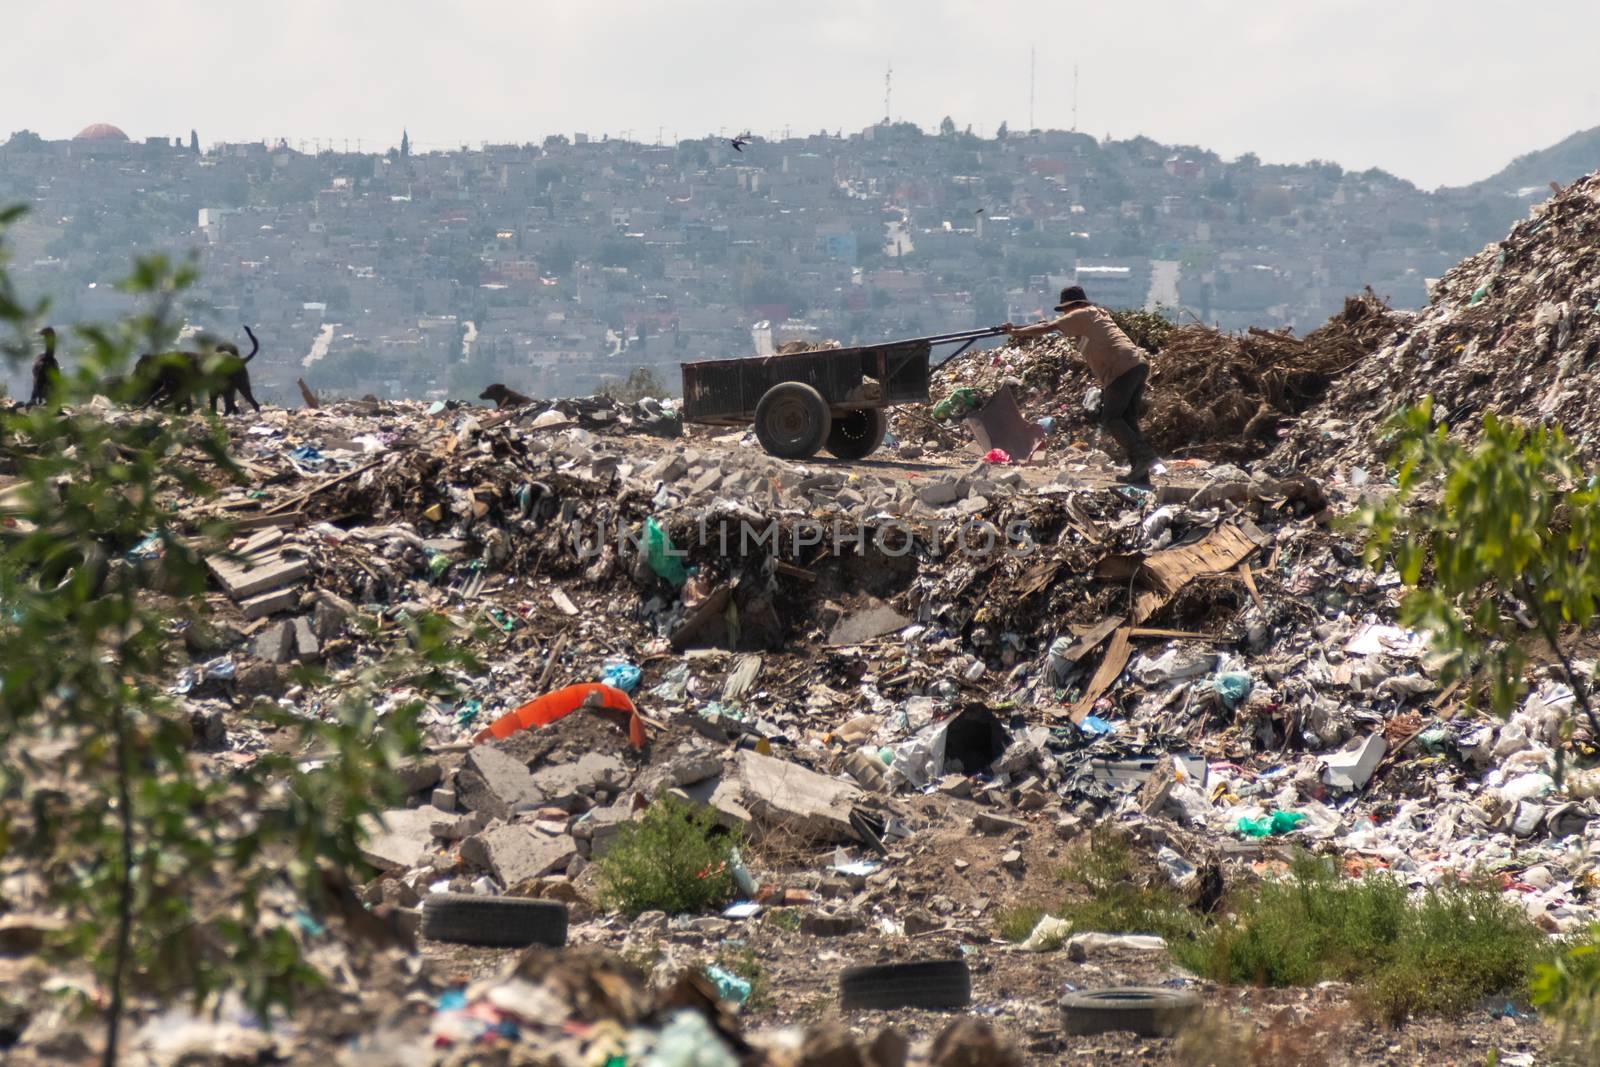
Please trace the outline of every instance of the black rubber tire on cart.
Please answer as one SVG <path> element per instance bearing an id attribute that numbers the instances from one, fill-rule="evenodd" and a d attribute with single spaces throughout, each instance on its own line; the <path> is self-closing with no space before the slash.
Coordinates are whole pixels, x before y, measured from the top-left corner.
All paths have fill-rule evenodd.
<path id="1" fill-rule="evenodd" d="M 815 455 L 829 438 L 832 422 L 828 406 L 815 388 L 803 382 L 785 382 L 772 386 L 759 400 L 755 413 L 755 432 L 763 448 L 771 455 L 786 459 L 805 459 Z"/>
<path id="2" fill-rule="evenodd" d="M 452 893 L 434 893 L 424 899 L 421 928 L 422 937 L 432 940 L 493 947 L 523 947 L 536 944 L 558 947 L 565 945 L 568 920 L 567 906 L 561 902 L 510 897 Z"/>
<path id="3" fill-rule="evenodd" d="M 1070 993 L 1060 1001 L 1066 1032 L 1076 1035 L 1089 1035 L 1112 1031 L 1129 1031 L 1142 1036 L 1157 1037 L 1171 1035 L 1199 1012 L 1203 1002 L 1198 995 L 1190 991 L 1158 987 L 1118 987 Z"/>
<path id="4" fill-rule="evenodd" d="M 887 418 L 882 408 L 854 409 L 834 418 L 826 443 L 826 450 L 838 459 L 852 461 L 863 459 L 874 452 L 881 446 L 887 431 Z"/>
<path id="5" fill-rule="evenodd" d="M 933 960 L 910 963 L 865 966 L 848 969 L 840 977 L 841 1008 L 846 1010 L 863 1009 L 890 1010 L 902 1008 L 959 1009 L 967 1006 L 971 999 L 971 977 L 966 963 L 960 960 Z"/>

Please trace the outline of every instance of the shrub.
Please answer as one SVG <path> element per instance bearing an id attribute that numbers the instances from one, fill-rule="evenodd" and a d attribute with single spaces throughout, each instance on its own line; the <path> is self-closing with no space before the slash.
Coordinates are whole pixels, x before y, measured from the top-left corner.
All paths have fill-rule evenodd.
<path id="1" fill-rule="evenodd" d="M 1492 890 L 1461 886 L 1431 888 L 1414 898 L 1403 883 L 1383 873 L 1357 881 L 1345 880 L 1331 863 L 1307 858 L 1295 862 L 1289 879 L 1261 886 L 1236 905 L 1233 920 L 1206 928 L 1195 939 L 1172 945 L 1178 962 L 1219 982 L 1299 987 L 1333 979 L 1357 984 L 1362 999 L 1381 1018 L 1396 1023 L 1415 1013 L 1458 1013 L 1488 996 L 1520 989 L 1546 943 L 1539 929 L 1514 905 Z"/>
<path id="2" fill-rule="evenodd" d="M 733 880 L 729 865 L 731 851 L 737 846 L 738 838 L 717 828 L 711 809 L 686 804 L 670 796 L 657 800 L 641 820 L 626 825 L 597 865 L 604 904 L 624 911 L 630 918 L 650 909 L 674 914 L 697 911 L 727 902 L 733 894 Z"/>
<path id="3" fill-rule="evenodd" d="M 1554 1022 L 1559 1053 L 1575 1063 L 1600 1063 L 1600 924 L 1562 947 L 1552 960 L 1538 966 L 1531 982 L 1532 1002 Z"/>
<path id="4" fill-rule="evenodd" d="M 209 606 L 200 551 L 222 551 L 229 532 L 225 525 L 195 531 L 165 503 L 174 489 L 202 499 L 216 495 L 216 483 L 241 475 L 216 421 L 143 414 L 109 420 L 88 401 L 102 391 L 131 408 L 140 384 L 126 373 L 138 351 L 162 351 L 178 331 L 171 314 L 194 272 L 156 257 L 138 260 L 122 287 L 150 308 L 110 326 L 80 325 L 73 330 L 76 350 L 51 399 L 73 406 L 72 417 L 56 417 L 54 406 L 0 413 L 0 459 L 18 475 L 12 525 L 0 530 L 0 841 L 8 867 L 38 876 L 68 927 L 44 946 L 51 956 L 91 970 L 104 992 L 103 1064 L 116 1064 L 131 989 L 164 1003 L 236 991 L 259 1016 L 289 1004 L 319 977 L 302 953 L 298 913 L 312 920 L 336 910 L 339 893 L 364 877 L 362 817 L 404 797 L 397 761 L 417 748 L 416 718 L 427 699 L 451 692 L 446 668 L 467 658 L 449 647 L 450 628 L 437 616 L 420 617 L 405 629 L 412 647 L 392 647 L 376 665 L 340 679 L 341 692 L 313 717 L 274 707 L 258 711 L 287 743 L 221 775 L 192 758 L 190 716 L 168 691 L 177 662 L 169 637 L 178 623 L 204 625 Z M 21 212 L 0 209 L 0 324 L 17 339 L 2 351 L 26 360 L 46 308 L 26 305 L 6 271 L 5 229 Z M 127 553 L 146 543 L 157 546 L 160 562 L 132 566 Z M 190 400 L 218 382 L 207 372 L 183 384 Z M 379 692 L 407 695 L 380 716 L 370 696 Z M 320 687 L 326 676 L 306 670 L 302 684 Z"/>
<path id="5" fill-rule="evenodd" d="M 1074 932 L 1145 933 L 1172 939 L 1191 937 L 1199 928 L 1201 920 L 1188 909 L 1179 893 L 1164 882 L 1142 883 L 1141 874 L 1149 866 L 1140 864 L 1131 846 L 1116 837 L 1096 834 L 1056 875 L 1057 880 L 1068 888 L 1068 895 L 1051 907 L 1027 903 L 1000 912 L 996 930 L 1006 941 L 1024 941 L 1044 915 L 1052 914 L 1068 921 Z"/>

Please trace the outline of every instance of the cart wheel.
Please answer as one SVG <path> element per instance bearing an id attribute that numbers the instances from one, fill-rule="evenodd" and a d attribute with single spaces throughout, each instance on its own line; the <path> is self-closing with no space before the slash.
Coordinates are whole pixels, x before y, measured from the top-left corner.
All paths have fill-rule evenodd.
<path id="1" fill-rule="evenodd" d="M 817 390 L 804 382 L 784 382 L 770 388 L 758 402 L 755 413 L 755 431 L 762 446 L 770 455 L 787 459 L 802 459 L 812 457 L 829 438 L 832 422 L 829 408 Z"/>
<path id="2" fill-rule="evenodd" d="M 887 420 L 885 412 L 880 408 L 852 410 L 833 420 L 831 429 L 826 442 L 827 451 L 841 460 L 853 461 L 862 459 L 876 451 L 883 441 L 887 430 Z"/>

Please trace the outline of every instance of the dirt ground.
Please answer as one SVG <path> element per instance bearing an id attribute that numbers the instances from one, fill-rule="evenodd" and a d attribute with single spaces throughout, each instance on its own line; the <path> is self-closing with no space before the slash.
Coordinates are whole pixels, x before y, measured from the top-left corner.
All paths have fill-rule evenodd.
<path id="1" fill-rule="evenodd" d="M 964 958 L 972 971 L 973 998 L 967 1013 L 995 1024 L 1016 1043 L 1027 1065 L 1126 1063 L 1312 1065 L 1486 1064 L 1493 1050 L 1499 1064 L 1543 1063 L 1551 1033 L 1520 1004 L 1494 1003 L 1453 1019 L 1421 1018 L 1394 1028 L 1367 1018 L 1348 987 L 1332 982 L 1313 989 L 1229 988 L 1191 978 L 1165 954 L 1103 948 L 1076 962 L 1064 950 L 1032 954 L 1013 950 L 993 935 L 997 915 L 1010 906 L 1060 899 L 1056 871 L 1079 839 L 1064 840 L 1044 821 L 1009 836 L 978 836 L 958 817 L 979 809 L 971 804 L 951 807 L 952 815 L 888 861 L 853 897 L 865 928 L 842 936 L 821 938 L 798 930 L 798 909 L 772 908 L 753 921 L 736 922 L 708 916 L 649 930 L 602 918 L 572 925 L 571 942 L 609 947 L 661 980 L 680 966 L 716 962 L 753 980 L 754 992 L 742 1015 L 749 1030 L 833 1022 L 865 1038 L 892 1026 L 922 1048 L 959 1013 L 924 1011 L 840 1011 L 837 975 L 848 966 L 925 959 Z M 1065 1033 L 1057 1003 L 1068 992 L 1119 985 L 1167 986 L 1200 992 L 1207 1015 L 1183 1035 L 1155 1040 L 1124 1032 L 1076 1037 Z M 424 942 L 425 952 L 461 982 L 493 973 L 517 957 L 515 951 L 482 950 Z M 795 878 L 827 866 L 831 851 L 790 855 Z M 999 857 L 1011 847 L 1022 852 L 1021 870 L 1005 868 Z M 909 934 L 902 929 L 911 913 L 937 929 Z"/>

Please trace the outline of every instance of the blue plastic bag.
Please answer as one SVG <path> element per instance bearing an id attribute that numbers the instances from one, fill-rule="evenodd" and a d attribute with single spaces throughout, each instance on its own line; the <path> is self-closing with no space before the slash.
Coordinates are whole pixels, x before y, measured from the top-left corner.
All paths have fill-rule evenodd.
<path id="1" fill-rule="evenodd" d="M 642 673 L 639 667 L 623 661 L 613 661 L 606 664 L 601 671 L 601 681 L 630 695 L 640 684 Z"/>

